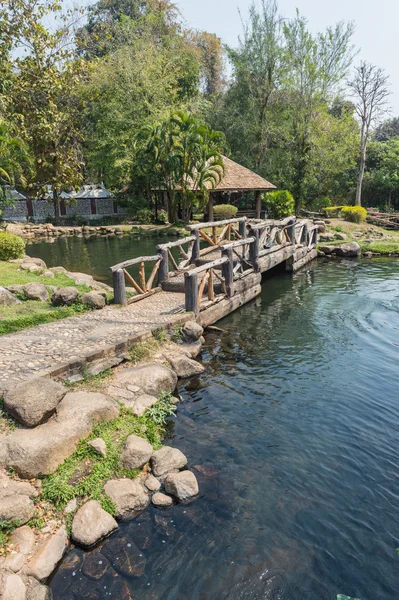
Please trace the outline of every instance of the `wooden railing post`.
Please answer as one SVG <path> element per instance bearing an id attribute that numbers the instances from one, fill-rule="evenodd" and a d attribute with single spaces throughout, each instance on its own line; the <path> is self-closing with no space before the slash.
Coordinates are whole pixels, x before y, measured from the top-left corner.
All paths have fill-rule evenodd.
<path id="1" fill-rule="evenodd" d="M 161 285 L 168 280 L 169 273 L 168 250 L 165 248 L 160 250 L 160 254 L 162 259 L 160 265 L 158 273 L 158 285 Z"/>
<path id="2" fill-rule="evenodd" d="M 127 305 L 127 300 L 125 282 L 125 278 L 124 273 L 122 269 L 118 269 L 112 273 L 113 280 L 114 296 L 114 303 L 121 305 Z"/>
<path id="3" fill-rule="evenodd" d="M 301 244 L 308 245 L 310 245 L 309 244 L 308 226 L 306 222 L 303 227 L 301 239 Z"/>
<path id="4" fill-rule="evenodd" d="M 317 226 L 314 230 L 313 235 L 314 236 L 313 239 L 313 243 L 314 243 L 316 247 L 318 243 L 318 228 Z"/>
<path id="5" fill-rule="evenodd" d="M 251 229 L 249 233 L 249 237 L 254 237 L 255 241 L 250 245 L 249 258 L 255 272 L 259 272 L 260 267 L 259 266 L 259 229 Z"/>
<path id="6" fill-rule="evenodd" d="M 222 256 L 228 258 L 228 262 L 224 263 L 222 266 L 222 275 L 225 281 L 226 289 L 227 296 L 230 298 L 234 296 L 234 273 L 233 252 L 232 248 L 226 248 L 222 250 Z"/>
<path id="7" fill-rule="evenodd" d="M 192 252 L 191 260 L 191 264 L 195 264 L 196 260 L 200 258 L 200 235 L 199 230 L 196 230 L 191 233 L 195 236 L 195 239 Z"/>
<path id="8" fill-rule="evenodd" d="M 244 220 L 239 222 L 239 233 L 243 240 L 244 239 L 246 238 L 246 220 L 245 222 Z"/>
<path id="9" fill-rule="evenodd" d="M 296 220 L 295 217 L 287 227 L 287 233 L 292 245 L 295 245 L 295 228 Z"/>
<path id="10" fill-rule="evenodd" d="M 197 316 L 199 313 L 198 287 L 198 277 L 196 273 L 185 272 L 185 308 L 187 312 L 194 312 Z"/>

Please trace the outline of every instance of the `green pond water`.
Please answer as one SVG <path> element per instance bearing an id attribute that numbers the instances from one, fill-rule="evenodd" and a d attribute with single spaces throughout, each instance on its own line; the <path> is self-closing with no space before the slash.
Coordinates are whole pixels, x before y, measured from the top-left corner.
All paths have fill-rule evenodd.
<path id="1" fill-rule="evenodd" d="M 200 498 L 162 511 L 152 507 L 129 523 L 123 524 L 115 535 L 90 553 L 72 548 L 51 581 L 54 600 L 129 598 L 144 600 L 336 600 L 338 593 L 364 600 L 397 600 L 399 596 L 399 409 L 399 260 L 382 258 L 375 260 L 316 261 L 296 274 L 276 273 L 264 281 L 261 296 L 219 323 L 225 334 L 208 334 L 201 360 L 206 368 L 205 374 L 180 384 L 181 403 L 176 418 L 170 420 L 166 442 L 183 450 L 200 484 Z M 68 268 L 91 272 L 106 281 L 108 266 L 131 256 L 132 249 L 139 254 L 153 253 L 154 241 L 147 239 L 135 247 L 135 240 L 57 240 L 53 245 L 35 245 L 35 253 L 51 264 L 67 264 Z"/>

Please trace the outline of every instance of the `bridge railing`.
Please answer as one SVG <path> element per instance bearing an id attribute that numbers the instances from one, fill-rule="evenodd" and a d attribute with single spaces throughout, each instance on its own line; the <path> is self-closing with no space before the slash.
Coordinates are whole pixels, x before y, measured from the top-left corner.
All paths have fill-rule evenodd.
<path id="1" fill-rule="evenodd" d="M 309 225 L 309 221 L 305 219 L 305 220 L 298 221 L 295 225 L 295 244 L 303 247 L 307 247 L 308 249 L 312 249 L 316 247 L 318 238 L 318 225 Z"/>
<path id="2" fill-rule="evenodd" d="M 191 270 L 185 272 L 185 307 L 187 312 L 194 312 L 197 316 L 201 309 L 207 308 L 206 306 L 224 298 L 232 293 L 231 287 L 233 282 L 233 277 L 231 271 L 231 264 L 228 257 L 225 256 L 216 260 L 210 262 Z M 221 294 L 215 293 L 215 285 L 216 281 L 220 283 Z M 204 294 L 206 293 L 206 301 L 204 301 Z"/>
<path id="3" fill-rule="evenodd" d="M 178 274 L 195 261 L 197 257 L 196 236 L 193 235 L 182 239 L 167 243 L 158 245 L 157 249 L 162 259 L 159 271 L 158 280 L 160 284 L 168 280 L 170 271 L 170 262 L 173 267 L 173 274 Z M 172 253 L 172 248 L 178 248 L 179 254 L 183 260 L 178 263 Z"/>
<path id="4" fill-rule="evenodd" d="M 219 249 L 224 244 L 231 241 L 245 239 L 247 231 L 247 217 L 236 218 L 189 225 L 185 227 L 196 239 L 194 247 L 194 260 L 203 257 L 212 252 Z M 205 247 L 201 248 L 201 241 L 206 243 Z"/>
<path id="5" fill-rule="evenodd" d="M 162 255 L 158 255 L 141 257 L 125 261 L 110 268 L 109 271 L 112 275 L 114 292 L 114 303 L 124 305 L 132 303 L 162 290 L 158 287 L 154 288 L 153 285 L 162 261 Z M 138 294 L 128 301 L 126 290 L 126 279 Z M 138 282 L 127 270 L 127 268 L 138 265 L 139 271 Z M 155 263 L 153 266 L 148 278 L 147 279 L 145 267 L 148 263 Z"/>

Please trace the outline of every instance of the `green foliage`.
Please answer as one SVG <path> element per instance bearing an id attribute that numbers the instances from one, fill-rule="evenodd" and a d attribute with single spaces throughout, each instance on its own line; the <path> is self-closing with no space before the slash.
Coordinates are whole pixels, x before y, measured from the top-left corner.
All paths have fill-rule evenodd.
<path id="1" fill-rule="evenodd" d="M 25 253 L 25 243 L 23 239 L 19 236 L 7 233 L 0 233 L 0 260 L 6 261 L 10 259 L 17 259 L 23 257 Z"/>
<path id="2" fill-rule="evenodd" d="M 119 417 L 110 421 L 98 423 L 88 438 L 80 442 L 76 450 L 57 470 L 54 474 L 43 478 L 43 497 L 54 504 L 59 509 L 63 509 L 68 502 L 75 497 L 80 501 L 87 498 L 96 499 L 107 512 L 114 514 L 115 508 L 104 492 L 103 486 L 109 479 L 126 477 L 133 478 L 138 475 L 140 471 L 130 471 L 123 468 L 120 463 L 120 456 L 127 437 L 132 434 L 140 436 L 148 440 L 155 449 L 160 449 L 167 417 L 175 413 L 175 407 L 170 403 L 170 394 L 161 394 L 158 401 L 144 416 L 138 417 L 129 409 L 122 407 Z M 98 437 L 104 438 L 107 448 L 107 457 L 102 457 L 87 443 Z"/>
<path id="3" fill-rule="evenodd" d="M 11 534 L 13 530 L 19 527 L 20 525 L 19 521 L 6 522 L 0 520 L 0 548 L 5 549 L 8 542 Z"/>
<path id="4" fill-rule="evenodd" d="M 176 407 L 171 401 L 173 397 L 170 393 L 162 393 L 159 397 L 158 402 L 147 410 L 147 415 L 152 418 L 156 425 L 160 426 L 164 426 L 170 416 L 175 415 Z"/>
<path id="5" fill-rule="evenodd" d="M 137 220 L 142 224 L 149 224 L 153 223 L 154 217 L 153 213 L 150 209 L 143 208 L 138 211 L 137 216 Z"/>
<path id="6" fill-rule="evenodd" d="M 160 210 L 162 211 L 158 211 L 157 216 L 157 221 L 158 223 L 167 224 L 168 222 L 168 215 L 166 211 L 164 210 Z"/>
<path id="7" fill-rule="evenodd" d="M 333 218 L 337 218 L 341 216 L 341 211 L 342 213 L 343 206 L 331 206 L 325 208 L 325 212 L 327 216 L 328 217 Z"/>
<path id="8" fill-rule="evenodd" d="M 339 225 L 335 227 L 335 231 L 338 232 L 343 232 L 343 227 L 340 225 Z"/>
<path id="9" fill-rule="evenodd" d="M 214 218 L 215 217 L 221 220 L 230 219 L 234 218 L 237 214 L 238 208 L 232 205 L 228 204 L 220 204 L 222 205 L 217 205 L 213 207 Z"/>
<path id="10" fill-rule="evenodd" d="M 295 210 L 294 198 L 290 192 L 286 190 L 278 190 L 264 194 L 262 201 L 269 218 L 276 219 L 281 219 L 293 215 Z"/>
<path id="11" fill-rule="evenodd" d="M 320 212 L 331 205 L 331 201 L 329 197 L 324 196 L 311 201 L 310 205 L 308 205 L 310 209 L 316 212 Z"/>
<path id="12" fill-rule="evenodd" d="M 367 214 L 367 210 L 360 206 L 344 206 L 341 211 L 343 216 L 345 220 L 356 223 L 360 223 L 366 220 Z"/>
<path id="13" fill-rule="evenodd" d="M 183 223 L 188 223 L 194 206 L 204 207 L 208 202 L 210 190 L 214 189 L 224 173 L 224 168 L 222 154 L 225 144 L 224 134 L 213 130 L 190 113 L 183 111 L 177 111 L 167 118 L 151 127 L 144 128 L 141 133 L 142 148 L 137 157 L 138 162 L 156 187 L 167 190 L 169 202 L 168 210 L 169 221 L 174 223 L 177 219 L 178 207 L 181 211 Z"/>
<path id="14" fill-rule="evenodd" d="M 4 406 L 4 401 L 2 397 L 0 397 L 0 432 L 9 431 L 14 431 L 18 426 L 18 422 L 5 411 Z M 4 425 L 4 426 L 1 425 L 1 421 L 3 421 Z"/>
<path id="15" fill-rule="evenodd" d="M 132 362 L 138 362 L 143 361 L 147 359 L 158 349 L 159 343 L 156 339 L 151 339 L 144 341 L 134 345 L 130 350 L 130 354 Z"/>

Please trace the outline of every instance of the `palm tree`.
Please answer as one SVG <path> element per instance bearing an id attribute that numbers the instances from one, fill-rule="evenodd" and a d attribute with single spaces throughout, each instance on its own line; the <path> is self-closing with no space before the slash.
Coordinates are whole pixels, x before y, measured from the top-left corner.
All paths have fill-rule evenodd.
<path id="1" fill-rule="evenodd" d="M 178 111 L 161 123 L 155 125 L 147 131 L 146 152 L 151 155 L 157 179 L 155 187 L 166 190 L 168 195 L 168 213 L 170 222 L 176 222 L 178 208 L 181 209 L 182 218 L 185 223 L 189 221 L 194 204 L 198 204 L 200 208 L 204 207 L 208 201 L 210 191 L 216 187 L 224 172 L 222 153 L 225 146 L 225 138 L 222 133 L 213 131 L 209 126 L 202 123 L 189 113 Z"/>

